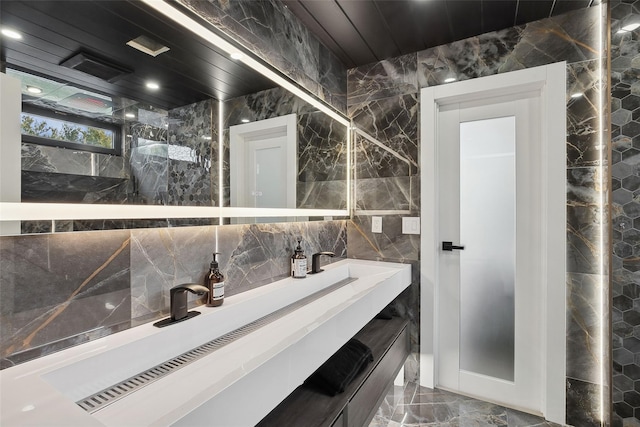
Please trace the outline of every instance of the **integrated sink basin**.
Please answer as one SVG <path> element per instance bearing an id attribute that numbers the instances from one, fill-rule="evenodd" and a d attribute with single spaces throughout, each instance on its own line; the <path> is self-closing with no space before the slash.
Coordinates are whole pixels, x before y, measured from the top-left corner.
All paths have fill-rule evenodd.
<path id="1" fill-rule="evenodd" d="M 0 425 L 60 425 L 71 426 L 176 425 L 193 426 L 198 425 L 243 426 L 254 425 L 411 283 L 411 265 L 347 259 L 325 266 L 323 272 L 301 280 L 288 278 L 227 298 L 221 307 L 197 307 L 202 314 L 187 321 L 159 329 L 147 324 L 0 371 Z M 157 380 L 151 382 L 91 413 L 75 403 L 213 341 L 224 341 L 222 345 Z"/>

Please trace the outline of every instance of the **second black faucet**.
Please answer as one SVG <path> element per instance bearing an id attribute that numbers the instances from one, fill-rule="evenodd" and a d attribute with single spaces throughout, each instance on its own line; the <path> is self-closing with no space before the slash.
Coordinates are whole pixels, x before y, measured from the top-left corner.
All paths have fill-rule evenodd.
<path id="1" fill-rule="evenodd" d="M 312 268 L 309 274 L 314 274 L 319 273 L 323 271 L 324 270 L 320 268 L 320 256 L 324 255 L 327 256 L 333 257 L 336 255 L 332 252 L 319 252 L 312 255 Z"/>

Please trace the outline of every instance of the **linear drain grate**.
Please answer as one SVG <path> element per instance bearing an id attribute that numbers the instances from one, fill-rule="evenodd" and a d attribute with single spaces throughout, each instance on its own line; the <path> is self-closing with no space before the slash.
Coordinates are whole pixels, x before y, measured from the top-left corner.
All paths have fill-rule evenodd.
<path id="1" fill-rule="evenodd" d="M 199 359 L 208 355 L 239 338 L 248 334 L 288 314 L 322 296 L 323 296 L 357 279 L 351 278 L 346 278 L 328 287 L 256 320 L 165 362 L 83 399 L 76 403 L 86 411 L 90 413 L 94 413 L 108 405 L 154 382 Z"/>

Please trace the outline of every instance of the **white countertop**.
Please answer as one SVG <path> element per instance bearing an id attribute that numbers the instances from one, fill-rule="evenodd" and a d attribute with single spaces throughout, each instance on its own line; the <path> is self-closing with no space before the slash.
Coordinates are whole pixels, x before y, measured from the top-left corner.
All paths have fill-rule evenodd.
<path id="1" fill-rule="evenodd" d="M 256 423 L 300 384 L 309 375 L 411 283 L 411 265 L 347 259 L 325 266 L 325 271 L 302 280 L 287 278 L 226 299 L 222 307 L 198 307 L 200 316 L 161 329 L 146 324 L 0 371 L 0 425 L 7 426 L 162 426 L 169 425 L 250 426 Z M 356 280 L 315 300 L 157 381 L 92 414 L 85 412 L 75 402 L 207 342 L 330 285 L 350 276 Z"/>

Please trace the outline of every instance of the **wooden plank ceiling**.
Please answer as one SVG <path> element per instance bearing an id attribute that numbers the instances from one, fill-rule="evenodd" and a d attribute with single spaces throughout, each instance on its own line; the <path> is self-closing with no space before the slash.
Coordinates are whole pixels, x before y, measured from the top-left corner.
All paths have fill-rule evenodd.
<path id="1" fill-rule="evenodd" d="M 598 4 L 601 0 L 283 0 L 284 4 L 344 63 L 346 67 L 350 68 L 422 50 L 454 41 L 530 22 Z"/>

